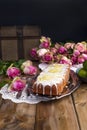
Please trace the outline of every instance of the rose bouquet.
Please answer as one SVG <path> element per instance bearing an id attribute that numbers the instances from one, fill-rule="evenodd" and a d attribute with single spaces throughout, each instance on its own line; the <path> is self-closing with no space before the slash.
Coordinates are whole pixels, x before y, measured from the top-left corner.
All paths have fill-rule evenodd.
<path id="1" fill-rule="evenodd" d="M 0 83 L 0 87 L 2 87 L 6 84 L 11 84 L 14 80 L 15 79 L 16 79 L 16 77 L 32 77 L 37 75 L 38 71 L 38 69 L 34 64 L 33 66 L 33 62 L 31 60 L 27 60 L 21 59 L 17 61 L 4 61 L 0 60 L 0 76 L 1 78 Z M 14 82 L 18 83 L 15 85 L 19 85 L 19 83 L 20 83 L 18 79 L 20 78 L 18 78 L 17 79 L 18 80 Z"/>
<path id="2" fill-rule="evenodd" d="M 73 65 L 74 64 L 80 64 L 84 62 L 86 59 L 87 61 L 87 43 L 84 41 L 76 43 L 72 42 L 67 42 L 63 44 L 59 43 L 52 44 L 51 39 L 48 37 L 46 37 L 42 36 L 40 40 L 40 45 L 36 48 L 32 48 L 30 52 L 31 57 L 35 59 L 38 59 L 40 62 L 45 63 L 51 63 L 56 62 L 60 63 Z"/>

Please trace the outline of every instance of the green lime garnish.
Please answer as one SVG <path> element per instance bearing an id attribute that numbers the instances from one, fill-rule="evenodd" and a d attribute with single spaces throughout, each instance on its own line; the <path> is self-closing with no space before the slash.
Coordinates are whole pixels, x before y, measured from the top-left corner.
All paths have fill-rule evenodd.
<path id="1" fill-rule="evenodd" d="M 83 64 L 83 67 L 86 71 L 87 69 L 87 59 Z"/>
<path id="2" fill-rule="evenodd" d="M 87 77 L 87 71 L 85 69 L 81 68 L 78 72 L 78 76 L 83 77 Z"/>

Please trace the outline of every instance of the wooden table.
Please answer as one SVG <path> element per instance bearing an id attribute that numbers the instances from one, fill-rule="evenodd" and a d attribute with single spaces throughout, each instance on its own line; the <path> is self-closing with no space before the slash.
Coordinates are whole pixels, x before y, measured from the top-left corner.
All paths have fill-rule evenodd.
<path id="1" fill-rule="evenodd" d="M 9 100 L 5 100 L 1 98 L 1 94 L 0 97 L 0 130 L 87 130 L 87 84 L 82 84 L 74 93 L 69 96 L 63 98 L 59 100 L 57 100 L 46 102 L 42 102 L 34 105 L 30 105 L 25 103 L 17 104 L 14 103 Z"/>

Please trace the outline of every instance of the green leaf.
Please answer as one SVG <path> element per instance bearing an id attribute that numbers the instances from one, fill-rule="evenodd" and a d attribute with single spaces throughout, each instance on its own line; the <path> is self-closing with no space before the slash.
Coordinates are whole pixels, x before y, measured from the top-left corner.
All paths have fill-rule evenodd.
<path id="1" fill-rule="evenodd" d="M 0 80 L 0 87 L 2 87 L 6 84 L 11 84 L 12 80 L 12 79 L 7 78 L 6 76 L 2 76 Z"/>
<path id="2" fill-rule="evenodd" d="M 2 81 L 1 83 L 0 81 L 0 88 L 4 86 L 4 85 L 8 83 L 6 81 Z"/>
<path id="3" fill-rule="evenodd" d="M 18 62 L 19 65 L 22 65 L 23 62 L 25 62 L 25 59 L 20 59 Z"/>
<path id="4" fill-rule="evenodd" d="M 3 69 L 0 69 L 0 75 L 3 75 L 4 73 Z"/>
<path id="5" fill-rule="evenodd" d="M 10 67 L 12 63 L 14 65 L 12 66 L 19 68 L 21 71 L 21 67 L 22 63 L 26 60 L 25 59 L 21 59 L 17 61 L 6 61 L 0 60 L 0 75 L 6 75 L 6 72 L 9 66 Z"/>

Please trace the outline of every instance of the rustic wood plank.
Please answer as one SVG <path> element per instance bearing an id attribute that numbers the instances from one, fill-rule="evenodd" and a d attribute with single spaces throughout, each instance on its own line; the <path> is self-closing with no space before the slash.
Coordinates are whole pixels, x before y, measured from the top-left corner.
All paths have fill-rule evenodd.
<path id="1" fill-rule="evenodd" d="M 2 52 L 1 43 L 1 39 L 0 41 L 0 59 L 2 59 Z"/>
<path id="2" fill-rule="evenodd" d="M 40 36 L 41 34 L 41 30 L 39 26 L 24 26 L 23 29 L 23 36 Z"/>
<path id="3" fill-rule="evenodd" d="M 2 59 L 2 54 L 1 43 L 1 38 L 0 40 L 0 59 Z M 1 35 L 1 26 L 0 28 L 0 37 Z"/>
<path id="4" fill-rule="evenodd" d="M 1 26 L 0 32 L 0 36 L 5 36 L 3 37 L 11 36 L 9 37 L 13 36 L 16 36 L 16 26 Z"/>
<path id="5" fill-rule="evenodd" d="M 60 100 L 58 100 L 50 102 L 45 103 L 41 103 L 37 105 L 37 110 L 36 121 L 35 130 L 43 130 L 41 129 L 46 130 L 79 130 L 79 127 L 76 115 L 75 114 L 74 107 L 73 105 L 71 96 L 67 97 L 66 97 Z"/>
<path id="6" fill-rule="evenodd" d="M 36 109 L 36 105 L 30 105 L 25 103 L 21 103 L 17 104 L 14 103 L 9 100 L 5 100 L 4 99 L 0 100 L 0 130 L 34 130 L 35 122 Z"/>
<path id="7" fill-rule="evenodd" d="M 18 50 L 17 45 L 17 40 L 3 40 L 1 41 L 2 53 L 2 59 L 5 60 L 17 60 L 18 58 L 18 54 L 17 51 L 18 53 L 17 48 Z"/>
<path id="8" fill-rule="evenodd" d="M 39 39 L 27 39 L 23 41 L 24 51 L 24 55 L 25 59 L 26 59 L 30 58 L 31 60 L 30 54 L 30 50 L 35 47 L 38 47 L 39 45 Z"/>
<path id="9" fill-rule="evenodd" d="M 22 26 L 18 26 L 16 30 L 17 30 L 17 39 L 18 51 L 18 59 L 19 59 L 23 58 L 24 60 L 24 53 L 23 40 L 23 27 Z"/>
<path id="10" fill-rule="evenodd" d="M 41 34 L 41 30 L 39 26 L 0 26 L 0 59 L 5 60 L 17 60 L 22 58 L 23 60 L 23 58 L 28 59 L 29 53 L 27 52 L 29 52 L 28 48 L 30 49 L 34 47 L 38 46 L 39 41 Z"/>
<path id="11" fill-rule="evenodd" d="M 77 113 L 80 124 L 81 130 L 87 130 L 87 113 L 86 115 L 87 111 L 87 84 L 82 84 L 78 90 L 74 93 L 73 92 L 73 96 L 74 100 Z"/>

